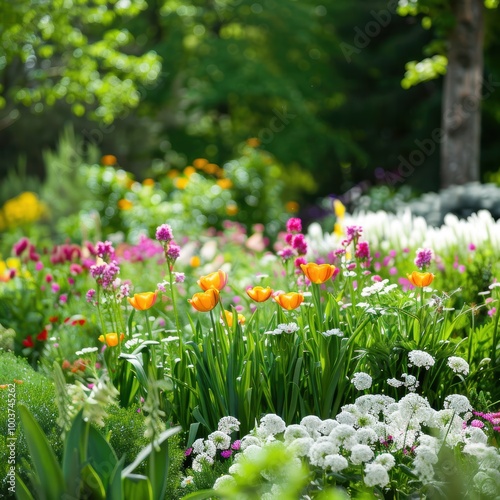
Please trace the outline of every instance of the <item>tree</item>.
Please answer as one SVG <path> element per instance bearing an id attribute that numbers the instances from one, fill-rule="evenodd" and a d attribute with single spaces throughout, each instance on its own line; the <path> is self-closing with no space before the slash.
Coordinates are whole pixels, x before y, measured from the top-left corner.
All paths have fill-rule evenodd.
<path id="1" fill-rule="evenodd" d="M 480 180 L 481 108 L 483 97 L 483 58 L 485 27 L 485 7 L 494 8 L 499 4 L 496 0 L 411 0 L 399 9 L 402 15 L 424 14 L 423 23 L 429 27 L 434 23 L 439 42 L 431 44 L 427 50 L 441 52 L 419 63 L 412 62 L 408 66 L 403 85 L 406 87 L 445 74 L 440 137 L 441 145 L 441 161 L 440 170 L 442 187 Z"/>
<path id="2" fill-rule="evenodd" d="M 25 106 L 38 115 L 58 101 L 65 101 L 76 116 L 88 115 L 105 123 L 110 123 L 125 110 L 138 105 L 140 98 L 139 87 L 155 80 L 160 73 L 161 65 L 159 58 L 154 52 L 140 53 L 130 33 L 125 29 L 116 29 L 116 24 L 133 17 L 146 8 L 145 0 L 46 0 L 17 0 L 13 2 L 2 2 L 0 21 L 0 130 L 12 124 L 20 115 L 19 107 Z"/>

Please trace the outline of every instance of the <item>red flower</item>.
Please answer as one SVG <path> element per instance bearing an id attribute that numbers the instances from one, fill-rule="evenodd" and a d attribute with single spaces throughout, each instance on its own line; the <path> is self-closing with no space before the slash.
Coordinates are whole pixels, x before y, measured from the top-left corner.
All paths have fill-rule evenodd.
<path id="1" fill-rule="evenodd" d="M 39 333 L 36 338 L 41 341 L 46 341 L 48 337 L 48 333 L 46 329 L 43 329 L 42 332 Z"/>
<path id="2" fill-rule="evenodd" d="M 30 334 L 27 338 L 22 341 L 22 344 L 26 347 L 30 348 L 34 347 L 34 343 L 31 335 Z"/>
<path id="3" fill-rule="evenodd" d="M 49 322 L 52 323 L 56 323 L 59 319 L 59 317 L 57 316 L 50 316 L 49 318 Z"/>

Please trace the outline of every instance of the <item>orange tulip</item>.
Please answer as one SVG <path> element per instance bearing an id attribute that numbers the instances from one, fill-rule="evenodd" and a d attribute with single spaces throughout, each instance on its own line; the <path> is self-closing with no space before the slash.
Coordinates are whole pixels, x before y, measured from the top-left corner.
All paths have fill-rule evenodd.
<path id="1" fill-rule="evenodd" d="M 417 287 L 425 287 L 430 285 L 434 279 L 434 274 L 427 272 L 421 272 L 415 271 L 410 274 L 407 274 L 407 277 L 411 284 Z"/>
<path id="2" fill-rule="evenodd" d="M 220 291 L 226 286 L 227 282 L 227 274 L 221 270 L 216 271 L 218 272 L 211 273 L 205 276 L 202 276 L 197 282 L 200 287 L 205 291 L 206 291 L 212 288 L 216 289 Z"/>
<path id="3" fill-rule="evenodd" d="M 187 301 L 197 310 L 201 312 L 207 312 L 212 310 L 216 306 L 219 301 L 220 296 L 219 291 L 215 288 L 211 288 L 203 292 L 195 293 L 192 298 Z"/>
<path id="4" fill-rule="evenodd" d="M 157 297 L 158 292 L 156 291 L 154 292 L 145 292 L 136 294 L 132 297 L 128 297 L 127 299 L 134 308 L 138 310 L 146 310 L 150 308 L 155 304 Z"/>
<path id="5" fill-rule="evenodd" d="M 231 327 L 233 326 L 233 313 L 227 310 L 224 311 L 228 326 Z M 242 314 L 237 314 L 237 319 L 239 324 L 241 324 L 241 325 L 245 323 L 246 319 Z"/>
<path id="6" fill-rule="evenodd" d="M 308 279 L 313 283 L 317 284 L 321 284 L 325 282 L 331 278 L 336 270 L 335 266 L 328 264 L 324 264 L 309 263 L 305 264 L 301 264 L 300 266 L 303 272 Z"/>
<path id="7" fill-rule="evenodd" d="M 99 335 L 98 340 L 104 343 L 109 347 L 113 347 L 117 345 L 118 345 L 119 341 L 118 338 L 118 334 L 114 332 L 110 333 L 105 334 L 107 335 Z M 123 341 L 124 337 L 125 337 L 123 333 L 120 333 L 120 342 Z"/>
<path id="8" fill-rule="evenodd" d="M 287 293 L 283 293 L 278 295 L 274 297 L 274 300 L 282 307 L 287 310 L 291 310 L 295 309 L 300 306 L 304 299 L 304 296 L 300 293 L 292 292 Z"/>
<path id="9" fill-rule="evenodd" d="M 256 302 L 263 302 L 268 300 L 273 292 L 273 291 L 269 286 L 265 288 L 261 286 L 255 286 L 255 287 L 247 289 L 246 292 L 250 298 Z"/>

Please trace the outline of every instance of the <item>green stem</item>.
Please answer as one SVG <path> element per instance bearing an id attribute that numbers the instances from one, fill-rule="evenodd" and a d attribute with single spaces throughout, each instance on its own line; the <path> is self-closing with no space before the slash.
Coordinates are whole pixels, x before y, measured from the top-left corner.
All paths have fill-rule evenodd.
<path id="1" fill-rule="evenodd" d="M 169 282 L 172 302 L 176 325 L 177 333 L 180 338 L 181 335 L 181 331 L 179 319 L 175 297 L 173 282 L 173 275 L 172 270 L 170 264 L 167 259 L 167 264 L 169 275 Z"/>

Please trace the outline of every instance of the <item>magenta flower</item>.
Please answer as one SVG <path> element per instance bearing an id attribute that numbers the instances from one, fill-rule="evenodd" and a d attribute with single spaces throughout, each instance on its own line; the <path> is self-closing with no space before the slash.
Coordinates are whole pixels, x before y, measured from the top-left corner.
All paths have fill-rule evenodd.
<path id="1" fill-rule="evenodd" d="M 96 252 L 97 256 L 105 260 L 107 258 L 114 258 L 115 252 L 112 243 L 109 241 L 101 242 L 101 241 L 97 243 L 96 248 Z"/>
<path id="2" fill-rule="evenodd" d="M 174 261 L 178 259 L 180 255 L 180 248 L 176 243 L 172 241 L 168 246 L 168 250 L 166 250 L 166 255 L 167 257 L 170 261 Z"/>
<path id="3" fill-rule="evenodd" d="M 15 245 L 14 243 L 13 249 L 15 256 L 18 257 L 25 251 L 29 244 L 29 239 L 25 237 L 22 237 Z"/>
<path id="4" fill-rule="evenodd" d="M 159 226 L 158 225 L 156 232 L 156 240 L 162 242 L 170 242 L 173 238 L 173 233 L 171 227 L 167 224 L 163 224 Z"/>
<path id="5" fill-rule="evenodd" d="M 369 260 L 370 258 L 370 252 L 369 243 L 365 241 L 363 241 L 358 243 L 356 248 L 355 255 L 356 258 L 362 260 Z"/>
<path id="6" fill-rule="evenodd" d="M 290 218 L 287 222 L 286 226 L 286 230 L 289 232 L 293 232 L 300 233 L 302 230 L 302 223 L 300 218 Z"/>
<path id="7" fill-rule="evenodd" d="M 431 249 L 419 248 L 416 253 L 416 257 L 414 261 L 415 265 L 422 270 L 427 268 L 430 264 L 432 260 L 433 254 Z"/>
<path id="8" fill-rule="evenodd" d="M 225 450 L 221 451 L 221 456 L 224 458 L 228 458 L 232 455 L 232 451 L 230 450 Z"/>
<path id="9" fill-rule="evenodd" d="M 237 451 L 238 450 L 241 448 L 241 442 L 240 440 L 235 440 L 231 446 L 232 449 Z"/>

